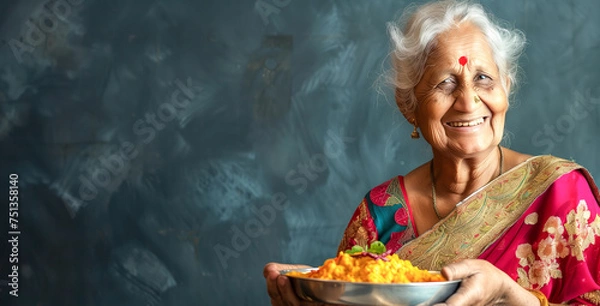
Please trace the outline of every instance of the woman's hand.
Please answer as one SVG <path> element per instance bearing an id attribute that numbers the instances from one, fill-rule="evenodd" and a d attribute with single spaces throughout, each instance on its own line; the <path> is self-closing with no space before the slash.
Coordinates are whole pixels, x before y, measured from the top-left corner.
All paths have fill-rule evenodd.
<path id="1" fill-rule="evenodd" d="M 539 300 L 535 296 L 525 289 L 520 286 L 505 273 L 487 261 L 478 259 L 467 259 L 447 266 L 442 269 L 442 273 L 448 280 L 461 279 L 463 280 L 457 292 L 447 299 L 446 302 L 438 305 L 466 306 L 479 305 L 540 305 Z"/>
<path id="2" fill-rule="evenodd" d="M 264 267 L 263 274 L 266 280 L 267 290 L 271 300 L 271 305 L 276 306 L 286 306 L 291 305 L 295 306 L 306 305 L 322 305 L 314 303 L 301 302 L 294 292 L 288 277 L 281 275 L 279 271 L 287 269 L 310 268 L 310 266 L 302 265 L 296 265 L 273 263 L 269 263 Z"/>

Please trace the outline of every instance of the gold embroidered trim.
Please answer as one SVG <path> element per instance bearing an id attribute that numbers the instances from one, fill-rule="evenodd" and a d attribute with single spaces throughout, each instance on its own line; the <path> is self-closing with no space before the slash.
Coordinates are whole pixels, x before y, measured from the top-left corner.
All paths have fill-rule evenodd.
<path id="1" fill-rule="evenodd" d="M 439 270 L 448 263 L 467 258 L 476 258 L 490 245 L 510 226 L 516 222 L 536 198 L 548 188 L 556 179 L 564 174 L 582 167 L 574 163 L 551 156 L 536 156 L 521 164 L 495 179 L 489 184 L 463 201 L 453 212 L 429 231 L 404 245 L 397 253 L 401 258 L 408 259 L 415 265 L 423 269 Z"/>
<path id="2" fill-rule="evenodd" d="M 582 295 L 581 297 L 586 300 L 594 304 L 595 305 L 600 305 L 600 290 L 594 290 L 596 291 L 589 292 Z"/>
<path id="3" fill-rule="evenodd" d="M 342 240 L 338 248 L 337 253 L 344 251 L 350 248 L 350 243 L 351 239 L 355 239 L 359 245 L 366 245 L 371 242 L 375 240 L 375 233 L 372 233 L 370 238 L 369 235 L 368 230 L 364 228 L 363 223 L 368 217 L 368 210 L 366 201 L 363 199 L 357 209 L 359 214 L 351 220 L 345 232 Z"/>
<path id="4" fill-rule="evenodd" d="M 403 195 L 400 185 L 398 177 L 395 177 L 395 178 L 391 180 L 387 188 L 386 189 L 386 193 L 390 195 L 390 196 L 386 201 L 385 206 L 401 205 L 404 207 L 406 207 L 405 201 Z"/>

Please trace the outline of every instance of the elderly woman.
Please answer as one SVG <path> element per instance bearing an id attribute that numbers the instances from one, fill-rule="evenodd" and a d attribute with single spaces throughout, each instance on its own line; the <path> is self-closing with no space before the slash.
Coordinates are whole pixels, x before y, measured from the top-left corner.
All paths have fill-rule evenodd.
<path id="1" fill-rule="evenodd" d="M 404 16 L 407 20 L 402 30 L 395 26 L 389 26 L 394 48 L 392 55 L 395 71 L 396 103 L 404 116 L 414 127 L 412 138 L 419 138 L 419 132 L 432 147 L 433 159 L 403 176 L 397 176 L 369 191 L 350 220 L 338 251 L 379 240 L 401 257 L 424 269 L 441 270 L 448 279 L 463 279 L 459 290 L 445 302 L 449 305 L 545 305 L 549 303 L 565 303 L 577 305 L 600 305 L 600 218 L 599 193 L 588 171 L 575 163 L 550 156 L 530 156 L 500 146 L 508 105 L 508 97 L 516 76 L 518 57 L 524 45 L 523 34 L 497 26 L 479 5 L 466 2 L 445 1 L 427 4 Z M 264 270 L 269 294 L 273 305 L 299 305 L 287 278 L 278 274 L 279 270 L 298 266 L 269 263 Z"/>

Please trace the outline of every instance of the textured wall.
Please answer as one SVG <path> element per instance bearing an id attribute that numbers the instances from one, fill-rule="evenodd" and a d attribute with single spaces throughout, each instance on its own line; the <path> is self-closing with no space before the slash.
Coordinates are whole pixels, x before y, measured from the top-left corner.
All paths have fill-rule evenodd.
<path id="1" fill-rule="evenodd" d="M 409 1 L 391 0 L 364 1 L 276 0 L 244 1 L 140 0 L 3 0 L 0 4 L 0 182 L 6 191 L 10 173 L 19 174 L 19 298 L 9 298 L 6 278 L 11 268 L 4 255 L 0 264 L 2 305 L 93 305 L 269 305 L 262 275 L 263 264 L 272 261 L 318 264 L 334 254 L 345 223 L 368 188 L 429 160 L 430 152 L 423 141 L 409 138 L 411 129 L 395 108 L 387 89 L 377 93 L 376 79 L 385 67 L 388 48 L 385 26 Z M 529 41 L 524 58 L 522 85 L 508 113 L 506 146 L 531 154 L 549 153 L 578 161 L 599 178 L 600 81 L 600 2 L 595 0 L 511 1 L 483 1 L 496 15 L 526 32 Z M 13 246 L 3 243 L 2 254 L 10 254 Z"/>

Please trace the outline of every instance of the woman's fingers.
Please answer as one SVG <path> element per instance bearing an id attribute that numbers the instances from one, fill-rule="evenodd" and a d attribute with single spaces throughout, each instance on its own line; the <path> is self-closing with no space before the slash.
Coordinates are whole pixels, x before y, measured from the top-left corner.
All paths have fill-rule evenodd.
<path id="1" fill-rule="evenodd" d="M 265 278 L 266 278 L 269 273 L 276 272 L 277 275 L 279 275 L 281 270 L 297 269 L 306 268 L 310 268 L 310 266 L 304 265 L 287 264 L 275 263 L 270 263 L 266 264 L 263 270 L 263 274 Z"/>
<path id="2" fill-rule="evenodd" d="M 285 303 L 285 305 L 294 306 L 300 306 L 300 301 L 294 292 L 288 277 L 282 276 L 280 275 L 277 279 L 277 283 L 280 295 L 281 295 L 282 299 Z"/>
<path id="3" fill-rule="evenodd" d="M 448 280 L 464 279 L 473 275 L 481 272 L 481 268 L 479 263 L 475 260 L 464 260 L 459 262 L 448 265 L 443 268 L 441 272 Z"/>
<path id="4" fill-rule="evenodd" d="M 494 290 L 485 290 L 485 288 L 492 288 L 499 289 L 503 278 L 498 275 L 494 275 L 494 270 L 489 267 L 485 261 L 479 260 L 465 260 L 460 262 L 451 264 L 442 269 L 442 273 L 447 279 L 451 280 L 462 279 L 460 287 L 451 297 L 446 300 L 446 304 L 454 306 L 467 305 L 488 305 L 488 303 L 499 298 L 495 295 L 501 293 Z"/>
<path id="5" fill-rule="evenodd" d="M 266 278 L 267 287 L 267 291 L 270 298 L 271 298 L 271 302 L 273 306 L 278 305 L 283 305 L 285 304 L 281 304 L 282 300 L 277 283 L 277 276 L 271 277 L 273 276 L 270 276 Z"/>
<path id="6" fill-rule="evenodd" d="M 477 280 L 471 279 L 471 282 L 468 279 L 463 281 L 458 289 L 451 297 L 446 300 L 446 304 L 454 306 L 465 305 L 488 305 L 484 302 L 486 301 L 484 294 L 480 289 L 483 288 L 478 285 L 474 282 L 481 282 L 481 280 Z"/>
<path id="7" fill-rule="evenodd" d="M 282 265 L 274 263 L 269 263 L 264 267 L 263 274 L 266 280 L 267 290 L 268 294 L 271 299 L 271 306 L 284 306 L 288 305 L 283 298 L 279 290 L 280 285 L 278 285 L 280 274 L 279 270 Z"/>
<path id="8" fill-rule="evenodd" d="M 304 265 L 295 265 L 272 263 L 268 263 L 263 270 L 263 274 L 266 280 L 267 287 L 267 291 L 271 299 L 271 304 L 274 306 L 289 306 L 287 305 L 299 306 L 300 302 L 294 292 L 288 277 L 279 274 L 281 270 L 303 268 L 309 267 Z"/>
<path id="9" fill-rule="evenodd" d="M 277 278 L 279 275 L 278 264 L 274 263 L 270 263 L 264 266 L 263 273 L 266 282 L 268 294 L 272 300 L 279 300 L 281 299 L 280 295 L 278 291 L 277 283 Z M 272 303 L 274 305 L 278 305 Z"/>
<path id="10" fill-rule="evenodd" d="M 263 270 L 263 274 L 266 280 L 268 295 L 271 297 L 271 306 L 327 306 L 326 304 L 301 301 L 300 300 L 295 293 L 291 285 L 289 278 L 280 274 L 281 270 L 308 268 L 311 266 L 303 265 L 297 265 L 273 263 L 268 263 Z"/>

